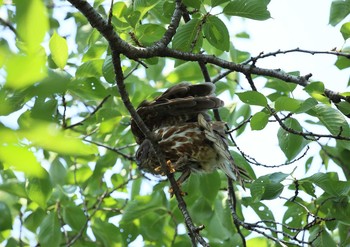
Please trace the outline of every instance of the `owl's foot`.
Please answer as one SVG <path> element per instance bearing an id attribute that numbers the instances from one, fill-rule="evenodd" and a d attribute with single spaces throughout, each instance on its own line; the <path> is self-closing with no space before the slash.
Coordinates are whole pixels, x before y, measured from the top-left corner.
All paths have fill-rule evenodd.
<path id="1" fill-rule="evenodd" d="M 166 163 L 169 173 L 175 173 L 176 170 L 175 167 L 169 159 Z M 156 173 L 160 173 L 162 176 L 167 175 L 162 171 L 162 167 L 160 166 L 158 166 L 154 168 L 154 170 Z"/>
<path id="2" fill-rule="evenodd" d="M 181 188 L 181 184 L 178 182 L 177 182 L 179 190 L 180 190 L 180 195 L 182 196 L 186 196 L 187 194 L 187 192 L 182 191 Z M 170 197 L 173 197 L 174 195 L 174 188 L 172 187 L 170 187 L 169 190 Z"/>
<path id="3" fill-rule="evenodd" d="M 184 196 L 188 194 L 188 193 L 181 190 L 181 186 L 183 183 L 183 182 L 187 180 L 191 172 L 190 170 L 185 170 L 180 176 L 177 180 L 176 182 L 180 190 L 181 197 L 182 196 Z M 169 190 L 169 191 L 171 198 L 174 194 L 174 189 L 171 187 Z"/>

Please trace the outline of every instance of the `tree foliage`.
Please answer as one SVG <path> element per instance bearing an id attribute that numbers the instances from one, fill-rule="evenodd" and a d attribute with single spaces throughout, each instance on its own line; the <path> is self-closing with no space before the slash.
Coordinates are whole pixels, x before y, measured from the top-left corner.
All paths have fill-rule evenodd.
<path id="1" fill-rule="evenodd" d="M 350 244 L 350 182 L 340 180 L 337 173 L 328 171 L 329 166 L 339 166 L 348 180 L 350 176 L 350 131 L 349 127 L 350 105 L 350 93 L 345 91 L 339 94 L 320 81 L 312 81 L 312 75 L 258 67 L 256 62 L 269 57 L 289 53 L 304 53 L 312 55 L 324 54 L 337 57 L 335 65 L 340 70 L 350 67 L 348 48 L 338 51 L 315 51 L 299 49 L 262 53 L 257 56 L 235 48 L 229 23 L 232 18 L 245 18 L 262 21 L 272 18 L 268 8 L 270 0 L 186 0 L 182 1 L 148 0 L 121 1 L 49 0 L 13 1 L 0 2 L 0 7 L 6 18 L 0 18 L 3 29 L 0 38 L 0 242 L 7 246 L 126 246 L 132 243 L 141 243 L 145 246 L 187 246 L 191 245 L 216 246 L 346 246 Z M 136 119 L 143 132 L 152 142 L 152 136 L 135 112 L 135 107 L 144 99 L 150 99 L 166 88 L 182 81 L 200 82 L 209 81 L 216 84 L 216 94 L 227 98 L 226 107 L 213 114 L 228 123 L 233 158 L 248 170 L 254 180 L 246 185 L 246 191 L 230 181 L 219 171 L 202 175 L 193 174 L 181 188 L 188 195 L 181 197 L 172 173 L 162 177 L 155 177 L 138 170 L 134 158 L 136 147 L 129 125 L 131 116 Z M 272 125 L 280 147 L 287 160 L 281 164 L 265 164 L 256 160 L 253 153 L 245 153 L 235 142 L 249 131 L 263 131 Z M 329 23 L 339 29 L 345 40 L 350 37 L 350 24 L 343 21 L 350 14 L 350 0 L 335 0 L 331 5 Z M 305 166 L 304 176 L 281 172 L 284 166 Z M 326 167 L 326 172 L 310 171 L 311 163 Z M 256 171 L 260 166 L 270 170 L 268 174 L 261 175 Z M 269 202 L 279 205 L 280 213 L 269 208 Z M 171 185 L 175 190 L 175 197 L 171 199 L 167 190 Z M 239 33 L 236 38 L 249 38 L 249 33 Z"/>

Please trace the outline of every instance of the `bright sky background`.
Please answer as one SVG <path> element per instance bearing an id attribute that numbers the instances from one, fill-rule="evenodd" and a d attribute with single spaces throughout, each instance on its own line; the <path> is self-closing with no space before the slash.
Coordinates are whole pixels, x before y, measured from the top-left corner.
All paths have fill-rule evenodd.
<path id="1" fill-rule="evenodd" d="M 250 34 L 251 40 L 236 39 L 235 47 L 239 49 L 250 52 L 254 57 L 261 52 L 267 53 L 279 50 L 285 50 L 297 48 L 319 51 L 328 51 L 334 48 L 340 49 L 344 48 L 345 44 L 340 31 L 341 24 L 335 27 L 328 25 L 331 0 L 272 0 L 268 8 L 273 19 L 262 21 L 245 20 L 243 23 L 237 20 L 237 23 L 242 24 L 242 31 L 246 30 Z M 315 55 L 299 53 L 293 53 L 259 60 L 257 66 L 265 68 L 277 69 L 279 68 L 285 71 L 300 71 L 301 75 L 312 73 L 311 81 L 322 81 L 328 89 L 341 92 L 348 91 L 347 86 L 349 78 L 349 70 L 339 71 L 334 65 L 337 56 L 325 55 Z M 278 146 L 278 141 L 275 134 L 277 125 L 271 124 L 262 131 L 252 131 L 246 133 L 241 138 L 237 138 L 237 143 L 242 150 L 264 164 L 275 165 L 285 162 L 286 158 Z M 303 178 L 305 172 L 304 165 L 308 156 L 318 156 L 318 145 L 311 145 L 307 156 L 293 165 L 276 169 L 271 169 L 260 167 L 253 167 L 258 176 L 277 171 L 288 173 L 298 166 L 294 175 L 298 178 Z M 264 201 L 275 214 L 277 222 L 282 220 L 284 200 L 278 200 L 271 202 Z M 319 171 L 325 172 L 321 161 L 318 157 L 313 163 L 312 167 L 307 174 L 307 177 Z M 328 171 L 337 171 L 341 179 L 345 180 L 342 170 L 332 162 Z M 249 215 L 248 221 L 259 220 L 250 216 L 255 215 L 246 212 L 245 215 Z M 298 90 L 293 96 L 303 98 L 298 92 L 302 94 L 302 90 Z M 237 34 L 236 28 L 234 19 L 232 29 Z"/>
<path id="2" fill-rule="evenodd" d="M 340 25 L 334 27 L 328 24 L 331 0 L 272 0 L 269 7 L 272 19 L 260 22 L 261 21 L 246 20 L 243 24 L 243 29 L 246 29 L 251 36 L 251 40 L 245 40 L 237 39 L 236 47 L 241 50 L 247 50 L 255 57 L 261 52 L 267 53 L 279 50 L 284 50 L 297 48 L 306 49 L 317 51 L 328 51 L 334 48 L 343 49 L 344 41 L 340 32 Z M 315 55 L 299 53 L 295 53 L 285 55 L 284 54 L 259 60 L 256 66 L 267 68 L 275 69 L 279 68 L 285 71 L 300 71 L 301 75 L 312 74 L 311 80 L 324 82 L 326 88 L 336 91 L 346 91 L 346 86 L 349 79 L 349 70 L 339 71 L 334 65 L 337 56 L 327 55 Z M 277 139 L 273 136 L 269 130 L 273 130 L 276 126 L 272 126 L 266 130 L 251 132 L 250 137 L 238 138 L 239 146 L 260 161 L 269 164 L 276 164 L 285 161 L 283 153 L 279 150 Z M 300 90 L 293 95 L 296 99 L 304 97 L 298 95 L 304 93 Z M 263 173 L 270 173 L 271 171 L 264 169 Z M 292 165 L 291 168 L 282 168 L 288 170 L 295 168 Z M 301 161 L 303 167 L 306 158 Z"/>

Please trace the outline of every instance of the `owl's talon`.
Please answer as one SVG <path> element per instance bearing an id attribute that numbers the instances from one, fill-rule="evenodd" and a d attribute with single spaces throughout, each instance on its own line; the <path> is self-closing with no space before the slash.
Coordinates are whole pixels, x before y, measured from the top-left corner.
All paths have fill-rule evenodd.
<path id="1" fill-rule="evenodd" d="M 171 161 L 172 160 L 168 160 L 166 163 L 169 169 L 170 174 L 171 173 L 175 173 L 175 171 L 176 171 L 174 166 Z"/>
<path id="2" fill-rule="evenodd" d="M 182 185 L 178 183 L 178 186 L 180 190 L 180 194 L 181 196 L 185 196 L 189 194 L 188 193 L 181 190 L 180 186 Z M 170 187 L 169 189 L 170 197 L 172 198 L 174 195 L 174 191 L 173 187 Z"/>

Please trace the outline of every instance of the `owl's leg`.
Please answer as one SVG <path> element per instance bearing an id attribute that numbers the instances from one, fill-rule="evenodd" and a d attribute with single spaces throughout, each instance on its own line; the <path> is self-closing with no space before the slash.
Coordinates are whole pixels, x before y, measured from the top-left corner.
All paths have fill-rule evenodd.
<path id="1" fill-rule="evenodd" d="M 171 160 L 169 160 L 166 162 L 168 170 L 170 173 L 174 173 L 176 171 L 175 167 L 172 163 Z M 161 166 L 157 166 L 157 167 L 153 169 L 158 173 L 160 173 L 164 176 L 165 174 L 163 171 L 162 174 L 161 171 L 162 171 L 162 167 Z"/>
<path id="2" fill-rule="evenodd" d="M 181 185 L 189 178 L 191 171 L 186 165 L 188 163 L 188 159 L 187 156 L 183 156 L 177 160 L 173 167 L 174 167 L 178 170 L 183 170 L 182 174 L 180 176 L 176 181 L 180 189 L 181 194 L 182 196 L 187 195 L 187 193 L 182 191 L 181 190 Z M 173 189 L 172 187 L 168 190 L 172 198 L 173 195 Z"/>

